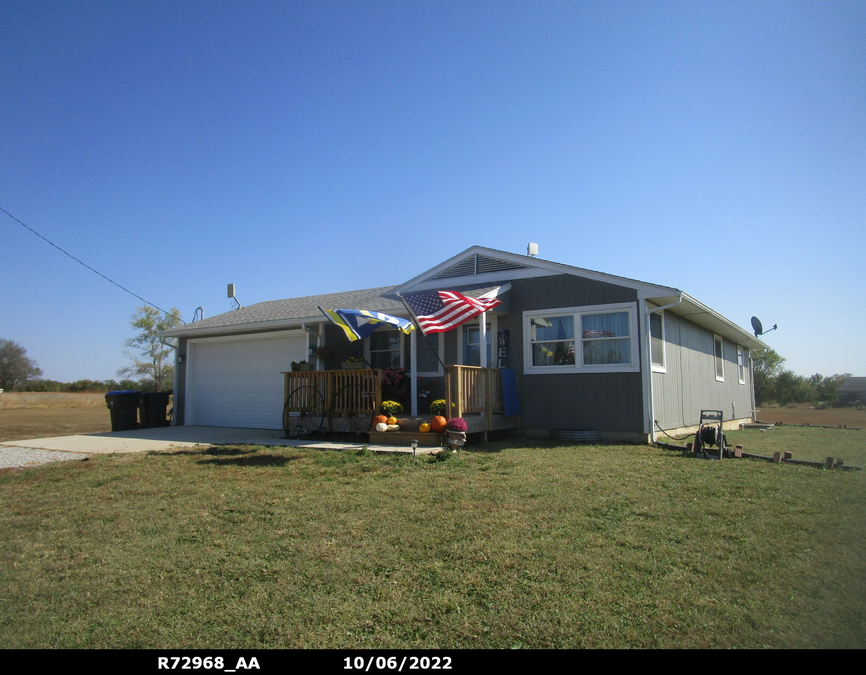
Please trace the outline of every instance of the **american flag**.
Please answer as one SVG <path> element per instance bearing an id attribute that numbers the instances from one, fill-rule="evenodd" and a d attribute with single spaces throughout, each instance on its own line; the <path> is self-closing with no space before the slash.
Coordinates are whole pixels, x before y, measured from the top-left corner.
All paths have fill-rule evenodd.
<path id="1" fill-rule="evenodd" d="M 454 291 L 428 291 L 405 296 L 405 299 L 417 319 L 419 326 L 424 334 L 444 332 L 451 330 L 501 303 L 499 299 L 482 297 L 478 298 L 470 298 Z"/>

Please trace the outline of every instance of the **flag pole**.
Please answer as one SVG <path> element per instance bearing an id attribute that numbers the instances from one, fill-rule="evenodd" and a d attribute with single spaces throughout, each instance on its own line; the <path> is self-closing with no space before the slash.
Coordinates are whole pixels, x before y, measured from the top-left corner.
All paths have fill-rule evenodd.
<path id="1" fill-rule="evenodd" d="M 401 301 L 409 313 L 411 319 L 417 330 L 421 333 L 428 345 L 428 346 L 433 352 L 443 369 L 443 374 L 446 367 L 440 356 L 439 358 L 438 350 L 434 348 L 428 337 L 421 328 L 419 323 L 415 314 L 405 299 L 400 293 L 396 293 L 397 296 Z"/>

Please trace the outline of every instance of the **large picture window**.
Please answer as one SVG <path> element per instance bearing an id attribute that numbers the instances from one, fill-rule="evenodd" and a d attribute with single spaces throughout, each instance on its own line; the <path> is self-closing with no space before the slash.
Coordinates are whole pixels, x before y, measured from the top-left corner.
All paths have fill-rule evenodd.
<path id="1" fill-rule="evenodd" d="M 635 304 L 620 304 L 524 312 L 524 349 L 525 373 L 538 373 L 590 371 L 599 372 L 637 371 L 639 367 L 636 345 L 636 313 Z"/>

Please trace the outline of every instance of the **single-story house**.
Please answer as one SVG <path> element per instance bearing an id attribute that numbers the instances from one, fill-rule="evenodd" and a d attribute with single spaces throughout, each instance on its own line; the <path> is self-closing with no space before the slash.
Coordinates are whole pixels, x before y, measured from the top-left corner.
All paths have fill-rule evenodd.
<path id="1" fill-rule="evenodd" d="M 515 371 L 520 414 L 513 425 L 531 434 L 567 430 L 598 432 L 603 440 L 648 441 L 659 427 L 672 433 L 696 427 L 702 409 L 720 409 L 731 426 L 753 420 L 755 406 L 751 351 L 768 348 L 752 334 L 680 290 L 513 253 L 474 246 L 397 286 L 262 302 L 166 331 L 163 336 L 177 339 L 173 424 L 281 429 L 285 379 L 293 361 L 312 361 L 316 370 L 339 368 L 339 361 L 362 356 L 375 368 L 401 366 L 411 373 L 406 413 L 428 415 L 430 400 L 445 397 L 446 371 L 453 367 L 474 366 Z M 468 297 L 496 297 L 502 302 L 478 318 L 450 331 L 429 336 L 381 328 L 366 339 L 350 343 L 341 329 L 328 321 L 319 309 L 366 309 L 409 319 L 409 312 L 400 297 L 429 290 L 454 290 Z M 311 355 L 320 346 L 333 350 L 329 357 L 314 359 Z"/>

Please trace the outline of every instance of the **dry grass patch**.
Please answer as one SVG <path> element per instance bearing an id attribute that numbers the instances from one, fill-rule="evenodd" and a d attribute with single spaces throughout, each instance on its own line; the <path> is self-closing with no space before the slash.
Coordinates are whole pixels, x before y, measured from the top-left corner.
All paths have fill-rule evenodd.
<path id="1" fill-rule="evenodd" d="M 13 392 L 0 394 L 0 410 L 45 409 L 90 408 L 106 407 L 105 393 L 77 393 L 55 392 Z"/>
<path id="2" fill-rule="evenodd" d="M 819 409 L 806 405 L 797 405 L 788 407 L 762 407 L 758 414 L 758 418 L 769 423 L 824 425 L 832 426 L 845 425 L 852 427 L 858 427 L 866 431 L 866 410 L 860 410 L 853 408 L 829 408 Z"/>
<path id="3" fill-rule="evenodd" d="M 84 408 L 4 409 L 0 410 L 0 442 L 69 435 L 107 432 L 111 431 L 110 412 L 103 404 L 102 408 Z"/>

